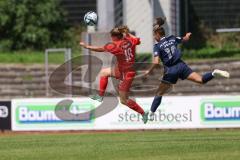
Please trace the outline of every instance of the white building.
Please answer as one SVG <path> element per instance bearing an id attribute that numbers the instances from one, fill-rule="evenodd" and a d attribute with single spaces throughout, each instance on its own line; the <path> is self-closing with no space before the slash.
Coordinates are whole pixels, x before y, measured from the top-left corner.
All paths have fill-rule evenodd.
<path id="1" fill-rule="evenodd" d="M 138 52 L 141 53 L 152 52 L 152 47 L 154 42 L 152 32 L 152 27 L 154 18 L 161 16 L 162 17 L 166 17 L 167 21 L 164 27 L 165 27 L 167 34 L 174 34 L 179 35 L 179 23 L 178 19 L 179 11 L 179 0 L 115 0 L 115 4 L 113 0 L 98 0 L 98 6 L 99 22 L 98 27 L 99 31 L 107 31 L 114 27 L 116 21 L 122 18 L 122 23 L 129 26 L 130 29 L 135 32 L 137 36 L 141 38 L 142 44 L 138 48 Z"/>

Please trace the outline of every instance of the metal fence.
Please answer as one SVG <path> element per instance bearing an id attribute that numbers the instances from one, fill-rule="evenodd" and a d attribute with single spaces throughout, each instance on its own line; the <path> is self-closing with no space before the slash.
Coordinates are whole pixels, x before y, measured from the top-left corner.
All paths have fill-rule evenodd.
<path id="1" fill-rule="evenodd" d="M 72 53 L 70 48 L 60 48 L 56 49 L 46 49 L 45 52 L 45 75 L 46 91 L 46 97 L 52 96 L 50 95 L 49 76 L 49 54 L 56 52 L 63 52 L 64 54 L 64 63 L 65 63 L 71 60 L 72 56 Z M 65 70 L 64 72 L 63 70 L 63 75 L 61 76 L 65 76 L 67 77 L 66 80 L 67 81 L 66 83 L 70 86 L 72 86 L 73 81 L 72 78 L 72 68 L 71 63 L 67 63 Z M 67 87 L 67 92 L 70 97 L 72 94 L 72 90 L 68 88 Z M 68 74 L 69 72 L 69 76 Z"/>
<path id="2" fill-rule="evenodd" d="M 192 25 L 198 23 L 208 28 L 213 30 L 225 28 L 240 28 L 240 1 L 238 0 L 186 0 L 182 1 L 182 14 L 183 16 L 185 11 L 185 18 L 185 25 L 189 25 L 188 26 L 184 26 L 187 28 Z"/>

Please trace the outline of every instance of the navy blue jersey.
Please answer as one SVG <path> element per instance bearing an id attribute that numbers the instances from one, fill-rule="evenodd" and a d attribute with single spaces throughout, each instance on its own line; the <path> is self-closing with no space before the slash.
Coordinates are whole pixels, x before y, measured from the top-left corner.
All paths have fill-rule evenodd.
<path id="1" fill-rule="evenodd" d="M 160 56 L 159 57 L 164 65 L 167 66 L 171 66 L 175 64 L 181 59 L 181 52 L 177 47 L 178 44 L 182 42 L 182 38 L 180 37 L 176 37 L 172 35 L 172 36 L 167 37 L 163 37 L 159 42 L 154 45 L 154 57 Z"/>

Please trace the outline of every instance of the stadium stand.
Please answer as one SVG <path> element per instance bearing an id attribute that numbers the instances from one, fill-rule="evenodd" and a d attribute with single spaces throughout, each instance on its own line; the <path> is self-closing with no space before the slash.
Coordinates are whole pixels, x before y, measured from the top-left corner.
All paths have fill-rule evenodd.
<path id="1" fill-rule="evenodd" d="M 45 81 L 45 71 L 43 65 L 0 65 L 0 72 L 2 76 L 0 78 L 0 96 L 4 99 L 14 98 L 21 97 L 45 97 L 45 88 L 46 90 Z M 215 94 L 240 94 L 240 80 L 239 82 L 240 74 L 239 70 L 240 66 L 240 62 L 238 61 L 217 60 L 215 61 L 190 62 L 188 63 L 192 68 L 193 70 L 201 73 L 213 70 L 214 68 L 223 69 L 230 71 L 231 77 L 230 79 L 216 79 L 210 82 L 206 85 L 196 85 L 192 82 L 179 80 L 179 83 L 173 87 L 172 91 L 168 94 L 175 95 L 184 95 Z M 155 85 L 159 84 L 161 76 L 160 72 L 155 71 L 152 77 L 145 81 L 142 79 L 136 79 L 133 86 L 137 86 L 141 87 L 141 84 L 147 83 L 148 84 Z M 80 70 L 73 71 L 73 81 L 78 83 L 81 79 L 81 74 Z M 50 97 L 61 97 L 65 96 L 50 90 Z M 49 65 L 49 71 L 51 72 L 58 66 L 56 65 Z M 141 96 L 146 95 L 146 93 L 140 92 L 135 96 Z M 81 90 L 79 90 L 73 94 L 77 94 L 76 95 L 81 93 Z M 57 85 L 57 79 L 56 82 Z"/>

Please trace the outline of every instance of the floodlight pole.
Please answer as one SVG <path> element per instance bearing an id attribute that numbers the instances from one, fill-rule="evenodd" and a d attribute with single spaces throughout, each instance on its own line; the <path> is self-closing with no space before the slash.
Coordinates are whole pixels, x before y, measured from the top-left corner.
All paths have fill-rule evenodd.
<path id="1" fill-rule="evenodd" d="M 115 7 L 114 4 L 114 0 L 97 0 L 97 12 L 99 17 L 98 24 L 98 31 L 105 31 L 103 32 L 110 31 L 115 25 L 115 15 L 114 11 Z"/>

